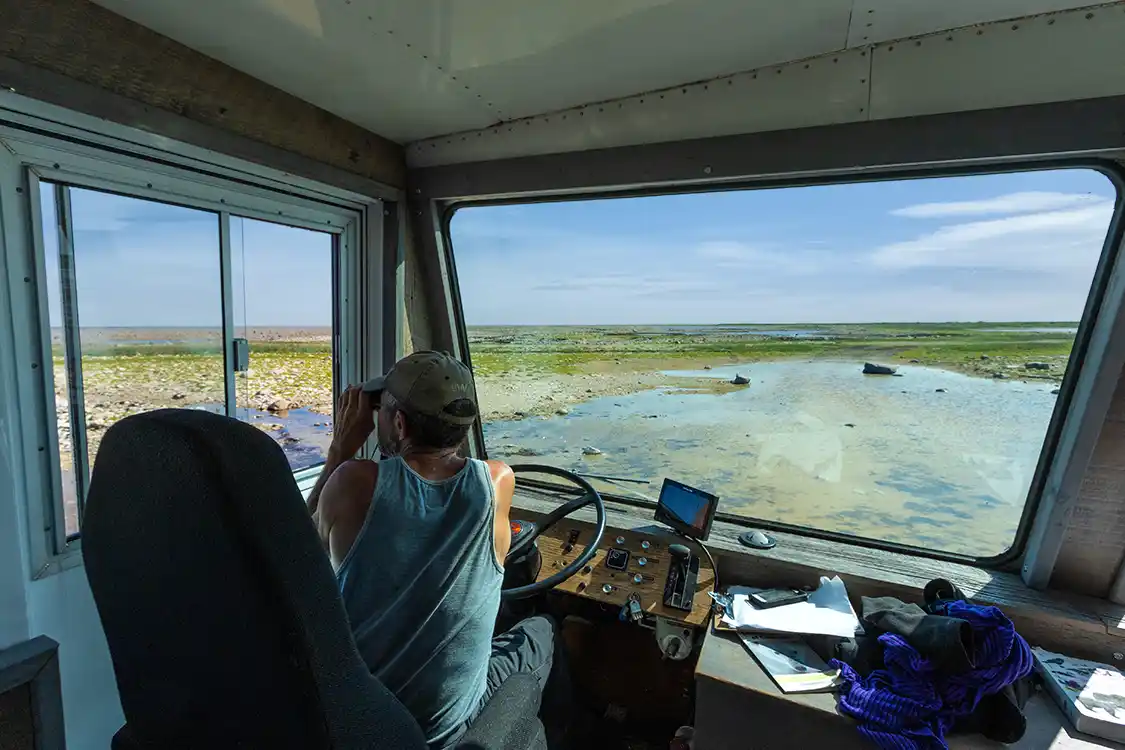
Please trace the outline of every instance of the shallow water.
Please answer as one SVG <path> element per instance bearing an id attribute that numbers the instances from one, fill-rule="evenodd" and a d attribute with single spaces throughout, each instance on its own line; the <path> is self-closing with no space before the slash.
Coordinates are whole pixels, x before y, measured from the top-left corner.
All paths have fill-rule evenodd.
<path id="1" fill-rule="evenodd" d="M 651 485 L 624 485 L 655 498 L 666 475 L 720 494 L 720 511 L 979 556 L 1001 554 L 1012 542 L 1056 399 L 1049 384 L 982 379 L 925 367 L 902 367 L 900 377 L 862 375 L 857 363 L 788 361 L 666 373 L 729 380 L 738 372 L 751 379 L 751 385 L 728 393 L 700 393 L 670 388 L 596 400 L 577 406 L 565 417 L 489 423 L 484 428 L 490 455 L 512 461 L 541 461 L 600 474 L 651 479 Z M 588 445 L 602 450 L 604 455 L 585 457 L 581 448 Z M 520 448 L 534 450 L 541 458 L 518 456 Z M 621 485 L 599 487 L 628 495 Z"/>
<path id="2" fill-rule="evenodd" d="M 1044 327 L 1007 327 L 979 328 L 974 330 L 981 332 L 1006 332 L 1029 333 L 1049 333 L 1068 334 L 1072 335 L 1077 333 L 1077 327 L 1054 327 L 1046 326 Z"/>
<path id="3" fill-rule="evenodd" d="M 280 445 L 294 472 L 324 463 L 332 437 L 332 418 L 306 409 L 294 409 L 283 412 L 271 412 L 239 407 L 235 415 L 239 420 L 262 426 L 278 425 L 277 429 L 264 430 Z M 196 407 L 215 413 L 223 413 L 223 406 L 210 404 Z"/>

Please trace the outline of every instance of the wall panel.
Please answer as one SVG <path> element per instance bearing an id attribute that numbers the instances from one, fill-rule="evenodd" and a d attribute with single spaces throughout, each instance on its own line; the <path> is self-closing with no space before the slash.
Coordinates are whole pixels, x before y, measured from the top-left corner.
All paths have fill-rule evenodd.
<path id="1" fill-rule="evenodd" d="M 0 0 L 0 55 L 202 123 L 396 187 L 403 185 L 404 169 L 402 149 L 394 143 L 85 0 Z M 47 84 L 41 90 L 18 92 L 68 107 L 73 103 L 51 100 L 57 93 Z"/>
<path id="2" fill-rule="evenodd" d="M 1109 412 L 1106 416 L 1094 452 L 1082 481 L 1070 524 L 1067 529 L 1051 581 L 1052 587 L 1079 593 L 1102 597 L 1107 595 L 1125 553 L 1125 375 L 1118 380 Z"/>

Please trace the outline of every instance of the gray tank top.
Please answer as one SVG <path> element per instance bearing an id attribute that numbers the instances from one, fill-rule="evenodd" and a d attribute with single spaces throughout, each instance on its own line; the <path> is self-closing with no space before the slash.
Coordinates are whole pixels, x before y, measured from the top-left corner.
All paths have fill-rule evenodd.
<path id="1" fill-rule="evenodd" d="M 380 461 L 376 489 L 363 527 L 336 575 L 358 648 L 369 670 L 397 696 L 419 723 L 432 748 L 441 748 L 457 740 L 475 711 L 485 690 L 493 629 L 498 610 L 503 572 L 494 555 L 494 491 L 487 464 L 471 458 L 455 476 L 440 482 L 425 480 L 398 457 Z"/>

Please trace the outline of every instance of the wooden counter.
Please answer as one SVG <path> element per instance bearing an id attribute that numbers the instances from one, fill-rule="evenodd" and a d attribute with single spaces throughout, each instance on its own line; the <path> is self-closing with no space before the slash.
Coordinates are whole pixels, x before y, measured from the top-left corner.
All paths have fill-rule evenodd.
<path id="1" fill-rule="evenodd" d="M 787 694 L 781 692 L 741 643 L 735 634 L 708 630 L 696 668 L 695 750 L 743 750 L 747 748 L 794 748 L 846 750 L 869 750 L 873 746 L 859 734 L 853 721 L 837 711 L 835 693 Z M 1125 745 L 1076 732 L 1048 695 L 1040 691 L 1024 706 L 1029 725 L 1024 736 L 1017 744 L 1005 745 L 974 735 L 949 737 L 949 747 L 954 750 L 1089 750 L 1096 748 L 1125 750 Z"/>

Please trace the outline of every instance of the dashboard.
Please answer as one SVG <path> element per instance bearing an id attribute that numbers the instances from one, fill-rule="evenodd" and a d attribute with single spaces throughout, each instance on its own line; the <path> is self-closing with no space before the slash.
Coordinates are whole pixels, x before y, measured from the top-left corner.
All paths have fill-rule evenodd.
<path id="1" fill-rule="evenodd" d="M 695 543 L 674 541 L 670 536 L 629 531 L 620 531 L 607 527 L 599 550 L 583 569 L 554 589 L 622 608 L 632 596 L 637 600 L 643 612 L 685 625 L 701 627 L 707 622 L 711 606 L 710 593 L 714 579 L 713 571 Z M 536 539 L 542 562 L 537 580 L 542 580 L 557 572 L 582 553 L 594 534 L 594 525 L 564 518 Z M 691 551 L 693 581 L 689 581 L 682 597 L 676 597 L 682 608 L 664 605 L 665 589 L 674 561 L 669 549 L 669 544 L 681 544 Z"/>

